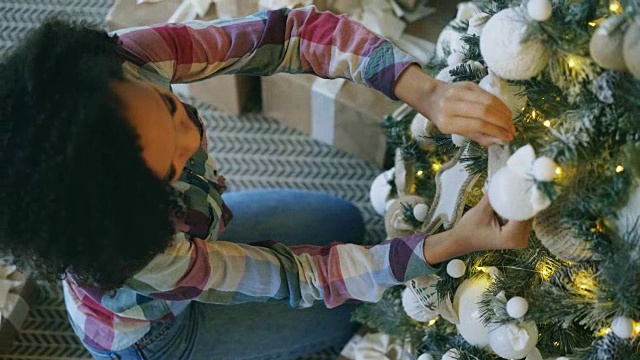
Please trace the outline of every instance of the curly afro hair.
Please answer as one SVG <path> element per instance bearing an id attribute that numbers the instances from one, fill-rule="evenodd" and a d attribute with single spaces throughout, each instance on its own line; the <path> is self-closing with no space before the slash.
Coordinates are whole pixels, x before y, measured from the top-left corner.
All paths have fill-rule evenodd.
<path id="1" fill-rule="evenodd" d="M 1 187 L 0 250 L 19 263 L 29 264 L 48 279 L 61 278 L 70 273 L 80 284 L 108 290 L 117 288 L 168 246 L 175 231 L 174 220 L 182 214 L 179 196 L 168 183 L 154 175 L 143 160 L 138 135 L 123 115 L 123 105 L 112 89 L 113 81 L 124 81 L 121 52 L 116 38 L 90 26 L 53 19 L 46 22 L 31 34 L 0 63 L 0 122 L 3 126 L 1 162 L 5 170 L 0 179 Z"/>

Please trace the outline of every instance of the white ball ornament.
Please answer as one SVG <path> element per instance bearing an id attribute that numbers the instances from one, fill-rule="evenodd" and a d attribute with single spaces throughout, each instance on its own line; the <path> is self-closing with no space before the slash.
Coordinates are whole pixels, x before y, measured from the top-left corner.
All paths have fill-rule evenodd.
<path id="1" fill-rule="evenodd" d="M 463 33 L 453 27 L 449 25 L 443 29 L 438 38 L 436 44 L 436 56 L 442 59 L 446 59 L 450 54 L 455 53 L 462 53 L 464 50 L 464 43 L 462 39 Z"/>
<path id="2" fill-rule="evenodd" d="M 521 318 L 527 313 L 528 309 L 528 304 L 527 300 L 521 297 L 516 296 L 508 300 L 506 307 L 507 312 L 510 317 L 517 319 Z"/>
<path id="3" fill-rule="evenodd" d="M 636 79 L 640 80 L 640 20 L 636 20 L 627 30 L 624 38 L 623 49 L 623 55 L 626 66 Z"/>
<path id="4" fill-rule="evenodd" d="M 535 215 L 535 210 L 531 204 L 530 199 L 530 189 L 535 185 L 531 179 L 527 179 L 520 176 L 508 167 L 506 166 L 496 172 L 496 174 L 490 179 L 488 195 L 492 207 L 497 214 L 506 219 L 513 220 L 525 220 L 529 219 Z"/>
<path id="5" fill-rule="evenodd" d="M 532 78 L 541 72 L 547 66 L 550 50 L 542 40 L 533 39 L 523 42 L 526 31 L 526 21 L 513 8 L 508 8 L 492 16 L 484 27 L 480 42 L 480 48 L 483 58 L 490 69 L 503 79 L 516 80 L 524 80 Z"/>
<path id="6" fill-rule="evenodd" d="M 601 23 L 598 28 L 593 34 L 590 41 L 590 52 L 593 59 L 597 64 L 606 69 L 615 70 L 620 70 L 624 71 L 628 69 L 625 63 L 623 53 L 624 33 L 623 29 L 625 20 L 624 16 L 617 15 L 609 18 Z"/>
<path id="7" fill-rule="evenodd" d="M 452 134 L 451 137 L 452 142 L 458 147 L 463 147 L 466 143 L 468 140 L 469 139 L 461 135 L 456 134 Z"/>
<path id="8" fill-rule="evenodd" d="M 541 156 L 534 161 L 532 170 L 534 178 L 539 181 L 549 182 L 554 180 L 556 171 L 557 165 L 553 160 L 545 156 Z"/>
<path id="9" fill-rule="evenodd" d="M 453 76 L 451 76 L 450 71 L 454 69 L 457 65 L 452 65 L 454 66 L 448 66 L 441 70 L 436 76 L 436 80 L 442 81 L 448 83 L 454 82 L 453 81 Z"/>
<path id="10" fill-rule="evenodd" d="M 420 355 L 417 360 L 435 360 L 433 356 L 432 355 L 428 353 L 423 353 L 425 354 Z"/>
<path id="11" fill-rule="evenodd" d="M 499 356 L 506 359 L 521 359 L 527 356 L 536 346 L 538 339 L 538 330 L 535 322 L 526 322 L 517 324 L 495 325 L 490 327 L 489 332 L 488 339 L 491 349 Z"/>
<path id="12" fill-rule="evenodd" d="M 620 338 L 625 339 L 630 338 L 633 333 L 633 322 L 629 317 L 620 316 L 615 318 L 614 317 L 611 328 L 614 334 Z"/>
<path id="13" fill-rule="evenodd" d="M 376 177 L 372 183 L 369 194 L 371 203 L 374 209 L 379 215 L 383 215 L 385 211 L 387 202 L 392 189 L 388 182 L 392 179 L 394 172 L 393 168 L 380 174 Z"/>
<path id="14" fill-rule="evenodd" d="M 541 353 L 538 348 L 534 348 L 526 357 L 525 360 L 543 360 L 542 354 Z"/>
<path id="15" fill-rule="evenodd" d="M 458 259 L 452 259 L 447 265 L 447 274 L 453 278 L 458 278 L 463 277 L 466 271 L 466 265 L 462 260 Z"/>
<path id="16" fill-rule="evenodd" d="M 540 22 L 548 20 L 552 14 L 552 4 L 547 0 L 529 0 L 527 4 L 527 10 L 528 14 L 532 19 Z"/>
<path id="17" fill-rule="evenodd" d="M 488 330 L 483 323 L 480 316 L 479 302 L 482 295 L 490 285 L 489 277 L 485 276 L 471 280 L 465 280 L 458 288 L 455 293 L 453 306 L 458 316 L 459 322 L 456 326 L 461 336 L 470 344 L 480 347 L 484 347 L 489 344 L 488 335 Z"/>
<path id="18" fill-rule="evenodd" d="M 420 222 L 424 222 L 426 219 L 428 211 L 428 206 L 425 204 L 420 203 L 420 204 L 415 205 L 413 212 L 414 217 Z"/>

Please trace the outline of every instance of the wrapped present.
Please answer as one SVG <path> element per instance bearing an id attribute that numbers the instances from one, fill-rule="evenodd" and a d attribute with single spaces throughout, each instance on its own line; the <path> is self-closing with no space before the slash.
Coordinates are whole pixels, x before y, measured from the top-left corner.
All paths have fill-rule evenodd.
<path id="1" fill-rule="evenodd" d="M 321 141 L 366 160 L 378 166 L 382 166 L 386 150 L 386 141 L 381 125 L 384 116 L 398 107 L 399 102 L 391 100 L 375 90 L 340 79 L 328 80 L 309 75 L 276 74 L 262 79 L 263 97 L 263 112 L 284 124 L 291 126 Z"/>
<path id="2" fill-rule="evenodd" d="M 30 308 L 34 303 L 37 297 L 37 286 L 35 282 L 28 274 L 17 271 L 15 266 L 0 262 L 0 353 L 6 353 L 11 350 L 16 336 L 23 325 L 27 317 Z"/>
<path id="3" fill-rule="evenodd" d="M 242 17 L 250 15 L 258 11 L 259 9 L 258 0 L 243 0 L 239 1 L 233 0 L 214 0 L 217 12 L 217 16 L 221 18 L 229 18 Z"/>

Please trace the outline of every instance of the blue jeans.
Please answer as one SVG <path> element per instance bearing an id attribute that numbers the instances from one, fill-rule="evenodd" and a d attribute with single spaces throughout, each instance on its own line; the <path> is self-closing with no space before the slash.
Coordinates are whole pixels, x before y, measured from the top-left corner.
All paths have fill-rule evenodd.
<path id="1" fill-rule="evenodd" d="M 350 321 L 350 315 L 356 304 L 346 304 L 329 311 L 320 300 L 313 307 L 302 309 L 292 309 L 285 303 L 251 303 L 235 305 L 217 305 L 194 302 L 182 313 L 171 321 L 153 324 L 149 333 L 134 345 L 121 351 L 111 352 L 90 351 L 96 359 L 220 359 L 246 360 L 269 359 L 292 359 L 331 346 L 345 344 L 357 329 L 358 325 Z M 322 245 L 333 241 L 355 243 L 362 243 L 364 236 L 364 225 L 359 210 L 348 202 L 325 194 L 294 190 L 252 190 L 225 194 L 224 199 L 234 213 L 234 219 L 220 238 L 226 241 L 248 243 L 261 240 L 273 240 L 289 245 L 299 244 Z"/>

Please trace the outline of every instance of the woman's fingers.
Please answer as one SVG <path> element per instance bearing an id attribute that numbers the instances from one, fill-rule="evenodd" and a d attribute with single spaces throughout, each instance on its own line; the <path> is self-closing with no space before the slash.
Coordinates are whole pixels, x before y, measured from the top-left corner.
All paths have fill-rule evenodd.
<path id="1" fill-rule="evenodd" d="M 503 226 L 501 235 L 503 236 L 505 240 L 509 242 L 510 248 L 526 248 L 528 244 L 528 240 L 531 229 L 532 224 L 532 220 L 522 221 L 511 220 Z"/>
<path id="2" fill-rule="evenodd" d="M 479 104 L 487 108 L 491 108 L 500 114 L 500 118 L 492 119 L 496 121 L 496 125 L 503 125 L 509 127 L 511 126 L 512 114 L 511 110 L 497 97 L 481 88 L 476 84 L 469 82 L 465 82 L 456 87 L 452 92 L 451 97 L 452 99 Z"/>
<path id="3" fill-rule="evenodd" d="M 475 118 L 480 120 L 484 123 L 498 127 L 504 130 L 508 135 L 515 135 L 515 128 L 512 122 L 510 113 L 505 114 L 498 106 L 487 105 L 476 101 L 462 100 L 451 100 L 448 104 L 445 113 L 452 117 L 471 118 Z"/>
<path id="4" fill-rule="evenodd" d="M 446 128 L 441 130 L 446 133 L 448 129 L 455 129 L 455 133 L 468 137 L 475 141 L 478 141 L 476 134 L 482 134 L 499 139 L 505 142 L 511 141 L 513 137 L 510 132 L 500 127 L 477 118 L 462 117 L 456 116 L 448 120 L 449 125 L 444 127 Z"/>

